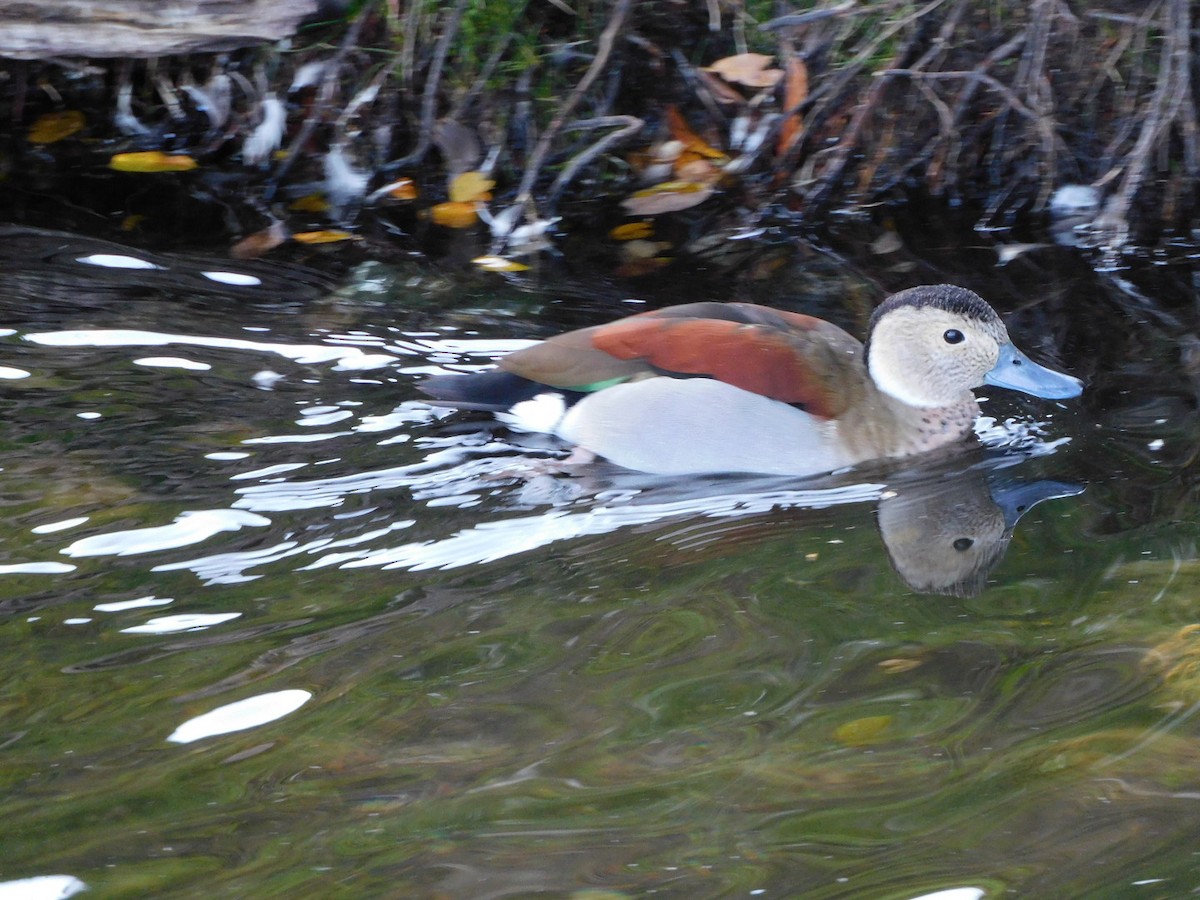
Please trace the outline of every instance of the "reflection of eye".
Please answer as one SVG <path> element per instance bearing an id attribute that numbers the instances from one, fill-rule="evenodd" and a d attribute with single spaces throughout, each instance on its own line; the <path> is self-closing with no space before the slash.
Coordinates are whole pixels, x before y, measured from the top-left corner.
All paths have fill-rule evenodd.
<path id="1" fill-rule="evenodd" d="M 963 341 L 965 337 L 961 331 L 954 329 L 949 329 L 944 332 L 943 339 L 949 344 L 957 344 Z"/>
<path id="2" fill-rule="evenodd" d="M 965 551 L 972 547 L 974 543 L 973 539 L 965 537 L 960 538 L 955 540 L 952 545 L 955 550 L 961 552 Z"/>

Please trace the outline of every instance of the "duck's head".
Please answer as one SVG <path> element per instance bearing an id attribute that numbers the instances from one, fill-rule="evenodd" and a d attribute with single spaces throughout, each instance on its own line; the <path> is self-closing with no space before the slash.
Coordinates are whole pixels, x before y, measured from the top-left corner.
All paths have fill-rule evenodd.
<path id="1" fill-rule="evenodd" d="M 983 299 L 970 290 L 952 285 L 918 286 L 893 295 L 877 308 L 871 318 L 865 354 L 869 375 L 880 390 L 910 405 L 920 407 L 943 407 L 962 401 L 964 392 L 986 384 L 1009 388 L 1047 399 L 1062 399 L 1080 395 L 1082 382 L 1034 363 L 1012 344 L 1001 318 Z"/>

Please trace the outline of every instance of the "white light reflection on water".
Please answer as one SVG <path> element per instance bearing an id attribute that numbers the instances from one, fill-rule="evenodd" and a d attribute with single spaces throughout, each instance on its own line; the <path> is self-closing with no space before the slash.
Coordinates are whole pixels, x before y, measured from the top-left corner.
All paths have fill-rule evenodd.
<path id="1" fill-rule="evenodd" d="M 67 875 L 45 875 L 9 881 L 0 882 L 0 900 L 64 900 L 88 889 L 87 884 L 77 878 Z"/>
<path id="2" fill-rule="evenodd" d="M 262 527 L 272 524 L 265 517 L 233 509 L 214 509 L 182 512 L 171 525 L 126 530 L 91 536 L 77 540 L 59 552 L 70 557 L 87 557 L 109 555 L 125 556 L 178 548 L 202 542 L 219 533 L 239 530 L 244 527 Z"/>
<path id="3" fill-rule="evenodd" d="M 296 711 L 313 696 L 310 691 L 291 689 L 250 697 L 218 708 L 189 720 L 180 725 L 166 740 L 175 743 L 189 743 L 209 737 L 257 727 L 282 718 Z"/>
<path id="4" fill-rule="evenodd" d="M 212 368 L 209 364 L 183 358 L 171 357 L 146 357 L 133 360 L 135 365 L 156 368 L 175 368 L 194 371 L 206 371 Z"/>
<path id="5" fill-rule="evenodd" d="M 129 600 L 97 604 L 92 609 L 102 612 L 119 612 L 132 609 L 167 605 L 174 602 L 173 598 L 157 598 L 153 595 Z"/>
<path id="6" fill-rule="evenodd" d="M 975 887 L 961 887 L 941 890 L 932 893 L 915 896 L 910 900 L 980 900 L 987 894 L 985 890 Z"/>
<path id="7" fill-rule="evenodd" d="M 882 484 L 859 484 L 823 490 L 785 490 L 723 494 L 656 503 L 603 504 L 579 513 L 553 509 L 538 515 L 483 522 L 440 540 L 406 544 L 395 548 L 365 552 L 330 554 L 304 568 L 311 569 L 334 565 L 344 568 L 379 566 L 386 569 L 404 568 L 409 570 L 444 569 L 490 562 L 543 547 L 555 542 L 608 533 L 633 526 L 651 524 L 675 518 L 697 516 L 712 518 L 742 517 L 775 509 L 798 508 L 823 508 L 834 505 L 877 501 L 883 490 Z"/>
<path id="8" fill-rule="evenodd" d="M 75 571 L 76 567 L 69 564 L 54 562 L 27 562 L 14 564 L 0 565 L 0 574 L 62 574 Z"/>
<path id="9" fill-rule="evenodd" d="M 141 625 L 121 629 L 121 633 L 138 634 L 166 634 L 199 631 L 240 617 L 242 612 L 205 614 L 195 613 L 156 617 Z"/>
<path id="10" fill-rule="evenodd" d="M 380 354 L 366 354 L 356 347 L 302 344 L 267 343 L 235 338 L 223 338 L 120 329 L 97 329 L 34 333 L 24 334 L 23 339 L 42 346 L 57 347 L 135 347 L 181 345 L 275 354 L 301 364 L 335 363 L 334 370 L 358 370 L 388 366 L 397 362 L 394 356 Z"/>
<path id="11" fill-rule="evenodd" d="M 85 523 L 90 520 L 88 516 L 82 516 L 44 524 L 32 528 L 31 532 L 35 534 L 47 534 L 69 529 Z"/>

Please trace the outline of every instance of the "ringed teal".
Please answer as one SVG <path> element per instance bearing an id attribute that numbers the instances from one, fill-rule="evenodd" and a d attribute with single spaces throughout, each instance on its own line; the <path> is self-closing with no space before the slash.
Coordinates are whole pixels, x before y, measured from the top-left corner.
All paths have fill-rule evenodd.
<path id="1" fill-rule="evenodd" d="M 419 386 L 437 405 L 494 411 L 515 427 L 553 434 L 623 467 L 658 474 L 741 473 L 813 475 L 868 461 L 923 453 L 969 435 L 980 410 L 971 389 L 989 384 L 1052 400 L 1079 396 L 1082 382 L 1034 363 L 1013 345 L 998 314 L 976 293 L 954 285 L 932 285 L 903 290 L 884 301 L 871 316 L 865 345 L 837 326 L 815 317 L 747 303 L 700 302 L 662 309 L 563 334 L 502 357 L 494 371 L 433 376 Z"/>

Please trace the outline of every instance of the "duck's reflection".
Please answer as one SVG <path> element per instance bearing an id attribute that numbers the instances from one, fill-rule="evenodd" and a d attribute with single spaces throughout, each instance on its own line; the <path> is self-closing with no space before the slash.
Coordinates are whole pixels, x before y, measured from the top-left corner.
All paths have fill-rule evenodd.
<path id="1" fill-rule="evenodd" d="M 1078 495 L 1084 486 L 1052 480 L 1019 481 L 1006 471 L 990 473 L 972 469 L 938 481 L 923 480 L 891 487 L 881 495 L 877 510 L 879 530 L 893 568 L 908 586 L 921 593 L 971 597 L 983 592 L 989 574 L 1005 554 L 1020 516 L 1042 501 Z"/>

